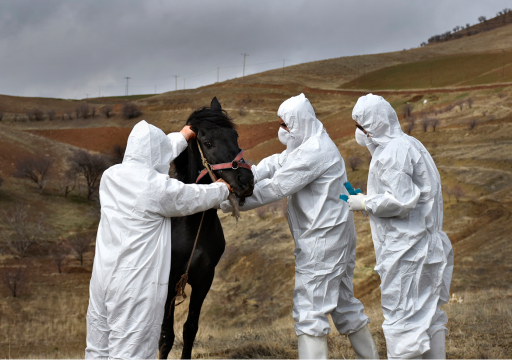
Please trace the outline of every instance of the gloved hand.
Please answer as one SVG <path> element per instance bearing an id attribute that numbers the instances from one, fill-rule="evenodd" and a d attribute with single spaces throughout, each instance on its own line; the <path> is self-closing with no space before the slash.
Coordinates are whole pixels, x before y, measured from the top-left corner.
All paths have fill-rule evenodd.
<path id="1" fill-rule="evenodd" d="M 231 203 L 230 204 L 229 200 L 224 200 L 220 205 L 220 207 L 224 214 L 225 213 L 232 213 L 233 209 Z"/>
<path id="2" fill-rule="evenodd" d="M 351 211 L 363 211 L 365 210 L 366 202 L 366 195 L 360 194 L 356 194 L 358 195 L 350 195 L 349 194 L 347 203 L 348 203 L 350 212 Z"/>

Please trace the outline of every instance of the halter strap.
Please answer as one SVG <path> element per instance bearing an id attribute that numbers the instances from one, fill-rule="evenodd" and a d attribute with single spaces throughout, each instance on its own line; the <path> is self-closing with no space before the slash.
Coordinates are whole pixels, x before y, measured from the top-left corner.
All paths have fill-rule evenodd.
<path id="1" fill-rule="evenodd" d="M 205 167 L 199 174 L 196 180 L 197 184 L 208 172 L 213 182 L 214 182 L 218 179 L 213 172 L 213 170 L 231 169 L 235 170 L 239 168 L 245 168 L 251 170 L 251 166 L 243 161 L 244 149 L 239 153 L 232 162 L 210 165 L 205 158 L 199 143 L 196 139 L 199 150 L 201 155 L 203 166 Z"/>

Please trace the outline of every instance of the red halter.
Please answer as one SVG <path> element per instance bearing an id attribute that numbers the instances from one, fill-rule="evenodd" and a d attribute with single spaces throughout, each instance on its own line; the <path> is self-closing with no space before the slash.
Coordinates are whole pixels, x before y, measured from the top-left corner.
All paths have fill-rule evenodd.
<path id="1" fill-rule="evenodd" d="M 243 160 L 244 151 L 242 150 L 235 158 L 232 162 L 212 165 L 208 164 L 208 165 L 212 171 L 214 170 L 231 169 L 235 170 L 241 167 L 244 168 L 251 170 L 251 165 L 247 164 Z M 208 173 L 208 169 L 204 168 L 199 174 L 198 178 L 196 179 L 196 183 L 197 183 Z M 216 181 L 216 179 L 212 179 L 212 181 Z"/>

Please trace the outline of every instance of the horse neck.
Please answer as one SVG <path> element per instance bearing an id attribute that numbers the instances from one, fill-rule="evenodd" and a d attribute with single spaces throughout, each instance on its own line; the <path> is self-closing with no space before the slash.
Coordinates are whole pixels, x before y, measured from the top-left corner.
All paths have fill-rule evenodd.
<path id="1" fill-rule="evenodd" d="M 175 165 L 177 174 L 177 178 L 184 183 L 190 184 L 195 182 L 199 174 L 203 167 L 202 163 L 200 159 L 200 155 L 198 150 L 197 145 L 193 140 L 188 145 L 187 149 L 182 152 L 175 161 Z M 207 176 L 207 183 L 211 183 L 209 176 Z"/>

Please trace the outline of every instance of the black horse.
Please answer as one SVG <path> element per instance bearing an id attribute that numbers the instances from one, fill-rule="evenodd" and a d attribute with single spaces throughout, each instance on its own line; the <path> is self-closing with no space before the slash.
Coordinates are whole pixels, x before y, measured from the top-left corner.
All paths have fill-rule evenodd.
<path id="1" fill-rule="evenodd" d="M 189 272 L 188 281 L 192 288 L 188 316 L 183 328 L 183 345 L 182 358 L 191 358 L 193 344 L 197 333 L 201 307 L 214 279 L 215 268 L 225 249 L 225 240 L 221 224 L 215 209 L 209 209 L 205 214 L 196 249 L 193 256 Z M 242 151 L 238 146 L 238 136 L 233 121 L 221 107 L 220 103 L 214 97 L 210 107 L 205 107 L 192 113 L 187 121 L 197 135 L 197 139 L 209 164 L 230 163 Z M 159 355 L 161 359 L 166 359 L 173 346 L 175 336 L 173 327 L 174 317 L 174 304 L 170 310 L 172 299 L 176 296 L 175 286 L 185 272 L 188 264 L 201 219 L 202 213 L 184 217 L 172 218 L 172 258 L 168 292 L 159 345 Z M 178 180 L 187 183 L 195 183 L 199 173 L 204 168 L 201 159 L 196 140 L 192 140 L 185 151 L 174 160 Z M 223 179 L 230 184 L 235 194 L 242 200 L 251 195 L 254 187 L 254 180 L 252 172 L 245 168 L 213 171 L 216 176 Z M 212 183 L 211 178 L 207 175 L 201 179 L 200 183 Z"/>

